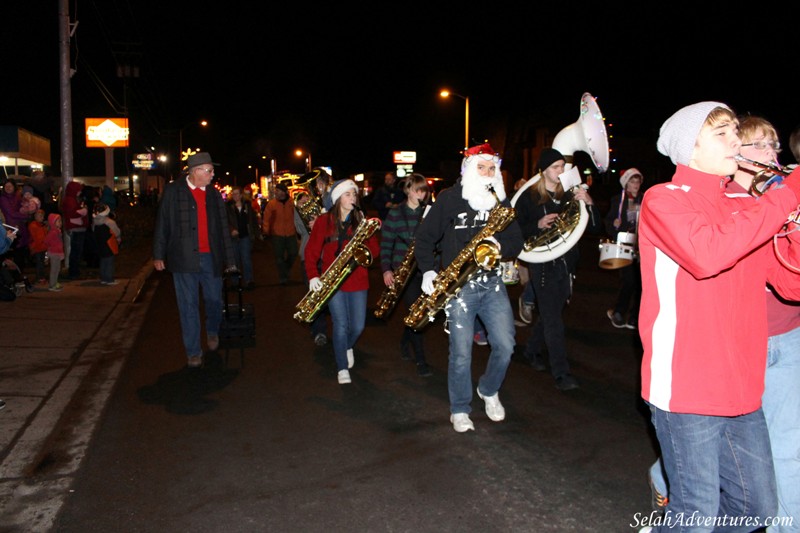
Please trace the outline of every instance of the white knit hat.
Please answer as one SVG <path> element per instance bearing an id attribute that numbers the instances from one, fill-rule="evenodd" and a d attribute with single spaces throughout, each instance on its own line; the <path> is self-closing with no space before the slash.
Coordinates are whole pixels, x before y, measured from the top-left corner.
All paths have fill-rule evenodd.
<path id="1" fill-rule="evenodd" d="M 688 165 L 691 158 L 698 135 L 706 119 L 712 110 L 719 107 L 731 110 L 726 104 L 711 101 L 707 101 L 686 106 L 675 113 L 662 124 L 657 146 L 659 152 L 669 157 L 674 164 Z"/>
<path id="2" fill-rule="evenodd" d="M 330 203 L 332 207 L 343 193 L 348 190 L 352 190 L 358 193 L 358 186 L 353 180 L 349 179 L 343 179 L 339 180 L 333 184 L 330 194 Z"/>
<path id="3" fill-rule="evenodd" d="M 632 167 L 626 170 L 621 176 L 619 182 L 624 190 L 629 180 L 634 176 L 639 176 L 642 180 L 642 173 L 637 169 Z"/>

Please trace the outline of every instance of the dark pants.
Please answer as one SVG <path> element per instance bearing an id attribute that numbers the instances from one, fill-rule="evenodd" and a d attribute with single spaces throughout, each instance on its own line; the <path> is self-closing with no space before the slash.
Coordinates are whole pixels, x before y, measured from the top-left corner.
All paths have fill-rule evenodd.
<path id="1" fill-rule="evenodd" d="M 74 279 L 80 278 L 80 267 L 83 257 L 85 240 L 86 238 L 86 231 L 70 230 L 70 249 L 69 256 L 68 277 Z"/>
<path id="2" fill-rule="evenodd" d="M 531 272 L 530 281 L 535 295 L 538 318 L 533 325 L 525 350 L 525 356 L 531 359 L 537 358 L 543 345 L 547 347 L 552 376 L 556 378 L 569 374 L 569 365 L 567 360 L 565 334 L 565 328 L 563 320 L 563 311 L 571 293 L 571 275 L 563 271 L 549 276 L 543 284 Z"/>
<path id="3" fill-rule="evenodd" d="M 416 331 L 408 326 L 404 326 L 401 341 L 401 352 L 407 351 L 409 345 L 413 348 L 415 356 L 415 360 L 418 364 L 426 362 L 425 358 L 423 340 L 423 331 Z M 401 297 L 406 309 L 409 309 L 413 304 L 422 294 L 421 286 L 422 280 L 422 273 L 417 270 L 415 274 L 409 279 Z"/>
<path id="4" fill-rule="evenodd" d="M 278 269 L 280 283 L 284 284 L 289 281 L 290 271 L 298 255 L 298 242 L 296 236 L 286 236 L 288 237 L 278 236 L 272 236 L 273 249 Z"/>
<path id="5" fill-rule="evenodd" d="M 626 266 L 619 269 L 620 280 L 621 284 L 614 310 L 624 318 L 630 309 L 627 322 L 635 324 L 638 322 L 638 317 L 642 288 L 640 265 L 638 261 L 634 261 L 631 265 Z"/>

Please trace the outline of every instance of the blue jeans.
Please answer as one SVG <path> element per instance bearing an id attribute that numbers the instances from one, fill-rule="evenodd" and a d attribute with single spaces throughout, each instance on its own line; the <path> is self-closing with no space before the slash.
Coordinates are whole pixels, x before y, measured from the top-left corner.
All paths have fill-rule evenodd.
<path id="1" fill-rule="evenodd" d="M 242 273 L 242 280 L 244 284 L 247 284 L 254 281 L 252 257 L 252 239 L 248 237 L 243 238 L 232 238 L 236 260 L 236 264 Z"/>
<path id="2" fill-rule="evenodd" d="M 800 532 L 800 327 L 786 333 L 769 337 L 765 386 L 765 390 L 762 399 L 762 407 L 768 427 L 775 470 L 778 498 L 778 517 L 785 519 L 795 517 L 791 526 L 780 524 L 766 529 L 770 533 Z"/>
<path id="3" fill-rule="evenodd" d="M 515 343 L 515 333 L 513 312 L 506 289 L 501 277 L 493 273 L 476 275 L 463 286 L 459 294 L 448 302 L 445 309 L 448 322 L 449 338 L 448 387 L 451 414 L 470 413 L 473 390 L 471 371 L 474 328 L 477 316 L 482 321 L 486 329 L 491 350 L 485 371 L 478 381 L 478 386 L 483 396 L 492 396 L 497 393 L 505 377 Z"/>
<path id="4" fill-rule="evenodd" d="M 669 501 L 663 523 L 652 531 L 709 532 L 749 532 L 757 529 L 757 525 L 743 525 L 743 518 L 763 520 L 776 515 L 777 503 L 774 473 L 765 417 L 761 409 L 749 414 L 731 417 L 671 413 L 650 405 L 651 419 L 656 432 L 662 453 L 662 459 L 669 483 Z M 730 520 L 741 521 L 732 526 Z M 728 519 L 726 526 L 723 517 Z"/>
<path id="5" fill-rule="evenodd" d="M 329 299 L 328 306 L 332 320 L 332 338 L 337 370 L 343 370 L 348 369 L 348 363 L 346 353 L 348 349 L 352 349 L 365 327 L 368 290 L 349 292 L 339 290 Z"/>
<path id="6" fill-rule="evenodd" d="M 101 282 L 114 282 L 115 264 L 115 258 L 112 254 L 112 256 L 104 257 L 99 258 L 99 276 Z"/>
<path id="7" fill-rule="evenodd" d="M 178 273 L 173 273 L 177 304 L 179 311 L 183 341 L 187 357 L 199 356 L 203 353 L 201 345 L 200 298 L 200 289 L 202 289 L 206 319 L 206 335 L 217 335 L 222 319 L 223 298 L 222 294 L 223 284 L 223 278 L 214 274 L 212 257 L 210 253 L 201 253 L 200 258 L 200 272 Z"/>

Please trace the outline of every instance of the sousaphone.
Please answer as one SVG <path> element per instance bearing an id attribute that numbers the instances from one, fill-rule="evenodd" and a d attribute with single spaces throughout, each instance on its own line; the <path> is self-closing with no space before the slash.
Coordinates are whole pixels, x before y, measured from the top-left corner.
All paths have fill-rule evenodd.
<path id="1" fill-rule="evenodd" d="M 605 172 L 609 164 L 609 146 L 603 116 L 594 97 L 588 91 L 582 95 L 580 106 L 580 114 L 577 121 L 562 129 L 556 136 L 551 147 L 557 149 L 566 159 L 565 172 L 573 168 L 573 154 L 578 151 L 583 151 L 589 155 L 600 173 Z M 521 260 L 531 263 L 542 263 L 558 258 L 574 246 L 582 235 L 588 223 L 588 212 L 583 200 L 577 205 L 565 209 L 549 230 L 526 242 L 522 252 L 518 256 Z M 541 179 L 541 174 L 537 173 L 516 192 L 511 200 L 512 207 L 525 191 Z"/>

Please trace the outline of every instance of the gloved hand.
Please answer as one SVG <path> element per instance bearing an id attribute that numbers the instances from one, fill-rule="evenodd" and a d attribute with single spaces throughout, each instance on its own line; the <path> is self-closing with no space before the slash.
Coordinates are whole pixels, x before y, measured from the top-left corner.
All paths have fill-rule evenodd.
<path id="1" fill-rule="evenodd" d="M 319 277 L 313 277 L 309 282 L 309 288 L 313 291 L 317 291 L 322 288 L 323 285 Z"/>
<path id="2" fill-rule="evenodd" d="M 423 292 L 427 295 L 431 295 L 435 289 L 434 285 L 434 281 L 437 275 L 436 271 L 431 270 L 424 273 L 421 287 Z"/>

